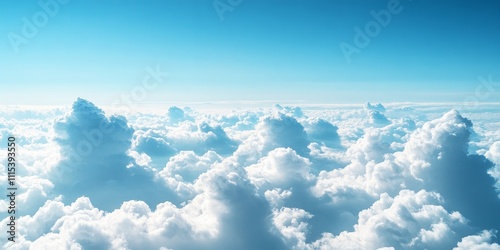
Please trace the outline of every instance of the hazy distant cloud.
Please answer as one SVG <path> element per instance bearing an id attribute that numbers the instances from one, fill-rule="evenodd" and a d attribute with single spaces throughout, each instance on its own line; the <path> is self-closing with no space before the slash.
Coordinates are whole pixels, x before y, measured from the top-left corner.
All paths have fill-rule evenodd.
<path id="1" fill-rule="evenodd" d="M 174 149 L 178 151 L 193 151 L 198 154 L 203 154 L 211 150 L 225 156 L 231 155 L 236 149 L 239 142 L 229 137 L 224 129 L 219 125 L 212 126 L 206 122 L 183 121 L 175 126 L 168 126 L 165 131 L 162 131 L 164 140 Z"/>
<path id="2" fill-rule="evenodd" d="M 369 102 L 367 102 L 364 107 L 366 108 L 364 109 L 376 111 L 382 113 L 386 111 L 385 107 L 380 103 L 374 104 L 373 105 Z"/>
<path id="3" fill-rule="evenodd" d="M 304 114 L 301 109 L 300 107 L 294 107 L 286 106 L 284 107 L 278 104 L 277 104 L 273 107 L 279 112 L 296 118 L 300 118 L 304 116 Z"/>
<path id="4" fill-rule="evenodd" d="M 380 126 L 389 124 L 390 122 L 381 112 L 372 110 L 368 112 L 369 118 L 369 122 L 372 124 Z"/>
<path id="5" fill-rule="evenodd" d="M 184 112 L 184 110 L 174 106 L 173 106 L 168 109 L 167 117 L 168 115 L 169 121 L 170 123 L 174 124 L 187 120 L 193 121 L 193 118 Z"/>

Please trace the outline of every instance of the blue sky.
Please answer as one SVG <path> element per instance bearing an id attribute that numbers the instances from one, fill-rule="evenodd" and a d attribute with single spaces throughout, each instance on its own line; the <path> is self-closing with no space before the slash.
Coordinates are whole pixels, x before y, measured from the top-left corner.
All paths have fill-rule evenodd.
<path id="1" fill-rule="evenodd" d="M 24 17 L 32 21 L 36 14 L 44 11 L 37 1 L 0 1 L 0 83 L 2 87 L 0 104 L 67 105 L 79 96 L 103 105 L 110 104 L 117 94 L 129 93 L 135 86 L 140 85 L 148 66 L 158 67 L 170 73 L 165 83 L 149 94 L 143 102 L 261 100 L 295 100 L 318 103 L 362 103 L 368 101 L 397 102 L 460 101 L 472 93 L 479 84 L 478 77 L 491 74 L 495 81 L 500 81 L 500 64 L 499 1 L 400 1 L 400 13 L 391 15 L 391 21 L 357 54 L 353 54 L 349 64 L 339 45 L 343 42 L 354 45 L 355 27 L 363 28 L 375 18 L 369 12 L 387 10 L 389 1 L 243 1 L 220 19 L 212 1 L 70 1 L 66 4 L 60 4 L 58 9 L 27 43 L 19 45 L 17 53 L 9 38 L 12 33 L 22 35 Z M 482 101 L 500 101 L 499 90 Z"/>

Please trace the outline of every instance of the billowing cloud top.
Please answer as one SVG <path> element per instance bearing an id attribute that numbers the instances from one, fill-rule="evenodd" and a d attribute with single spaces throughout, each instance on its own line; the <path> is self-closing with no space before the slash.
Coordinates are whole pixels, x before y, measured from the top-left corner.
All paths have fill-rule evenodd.
<path id="1" fill-rule="evenodd" d="M 230 113 L 204 114 L 187 108 L 169 107 L 164 115 L 144 114 L 108 115 L 89 101 L 78 98 L 70 109 L 30 110 L 12 109 L 0 112 L 0 134 L 3 148 L 9 135 L 17 136 L 19 143 L 19 156 L 17 234 L 14 243 L 2 238 L 0 244 L 6 249 L 500 249 L 498 234 L 500 227 L 500 133 L 485 124 L 493 122 L 476 112 L 467 118 L 451 108 L 370 104 L 362 106 L 312 107 L 290 107 L 277 105 L 268 109 L 234 111 Z M 7 213 L 3 212 L 2 224 L 8 224 Z M 8 204 L 2 199 L 0 206 L 6 211 Z M 3 176 L 6 180 L 6 168 L 2 157 Z"/>

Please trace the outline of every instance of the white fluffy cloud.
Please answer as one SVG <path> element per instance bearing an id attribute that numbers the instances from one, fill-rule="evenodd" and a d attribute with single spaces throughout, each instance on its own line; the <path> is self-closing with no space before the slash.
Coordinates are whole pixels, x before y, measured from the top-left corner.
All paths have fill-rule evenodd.
<path id="1" fill-rule="evenodd" d="M 296 182 L 305 182 L 313 180 L 314 176 L 309 173 L 310 168 L 310 164 L 309 160 L 298 155 L 291 148 L 277 148 L 264 157 L 256 164 L 248 166 L 246 170 L 251 181 L 258 187 L 267 186 L 275 188 L 290 188 L 291 183 Z"/>
<path id="2" fill-rule="evenodd" d="M 70 109 L 30 110 L 11 108 L 0 111 L 0 139 L 3 143 L 10 134 L 19 137 L 20 162 L 18 203 L 20 210 L 16 243 L 0 241 L 4 248 L 15 249 L 382 249 L 498 249 L 499 212 L 500 144 L 497 135 L 482 117 L 465 118 L 458 111 L 427 105 L 404 106 L 375 104 L 322 107 L 290 107 L 277 105 L 269 109 L 232 111 L 228 114 L 206 114 L 186 108 L 171 107 L 163 114 L 130 114 L 126 116 L 109 115 L 89 101 L 78 99 Z M 8 204 L 2 199 L 0 206 L 4 212 Z M 2 224 L 7 223 L 7 213 L 3 212 Z M 0 155 L 2 165 L 6 156 Z M 6 170 L 0 176 L 6 179 Z"/>
<path id="3" fill-rule="evenodd" d="M 496 178 L 496 186 L 497 192 L 500 197 L 500 141 L 497 141 L 492 144 L 490 148 L 485 155 L 489 159 L 493 162 L 495 163 L 495 167 L 490 170 L 490 174 L 495 178 Z"/>
<path id="4" fill-rule="evenodd" d="M 488 250 L 486 249 L 493 250 L 498 250 L 500 249 L 500 245 L 496 243 L 491 243 L 493 235 L 491 231 L 486 231 L 486 230 L 479 233 L 481 234 L 475 235 L 467 236 L 463 238 L 453 250 Z"/>
<path id="5" fill-rule="evenodd" d="M 360 212 L 358 221 L 353 232 L 343 232 L 337 236 L 326 233 L 323 238 L 313 243 L 313 246 L 322 249 L 376 249 L 386 247 L 392 247 L 396 249 L 448 249 L 457 243 L 457 233 L 462 233 L 468 231 L 466 220 L 459 212 L 449 212 L 441 206 L 442 199 L 438 194 L 422 190 L 418 192 L 403 189 L 396 197 L 392 198 L 386 194 L 382 194 L 379 199 L 369 208 Z"/>

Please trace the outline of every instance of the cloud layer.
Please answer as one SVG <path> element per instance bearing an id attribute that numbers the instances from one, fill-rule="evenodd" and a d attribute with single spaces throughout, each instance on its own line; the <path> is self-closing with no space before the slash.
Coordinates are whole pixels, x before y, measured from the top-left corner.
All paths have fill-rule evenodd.
<path id="1" fill-rule="evenodd" d="M 18 201 L 22 209 L 18 222 L 18 236 L 15 243 L 2 240 L 2 247 L 12 249 L 344 249 L 499 249 L 500 212 L 500 132 L 485 129 L 481 117 L 464 117 L 457 110 L 428 106 L 410 107 L 367 103 L 363 106 L 302 108 L 277 105 L 267 109 L 234 111 L 230 113 L 204 114 L 187 108 L 169 107 L 163 115 L 138 113 L 121 115 L 109 115 L 87 100 L 77 99 L 69 109 L 3 111 L 0 126 L 1 141 L 11 134 L 18 135 L 22 154 Z M 2 212 L 8 206 L 1 201 Z"/>

